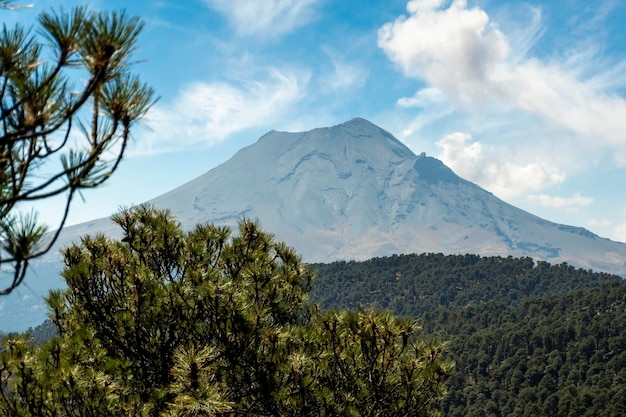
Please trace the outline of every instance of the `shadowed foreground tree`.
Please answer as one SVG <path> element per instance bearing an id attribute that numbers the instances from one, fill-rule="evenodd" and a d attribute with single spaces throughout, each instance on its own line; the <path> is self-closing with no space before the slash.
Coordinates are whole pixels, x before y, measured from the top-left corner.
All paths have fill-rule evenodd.
<path id="1" fill-rule="evenodd" d="M 443 357 L 443 344 L 418 338 L 419 327 L 412 321 L 398 319 L 386 313 L 333 311 L 320 314 L 307 300 L 313 274 L 290 247 L 275 241 L 254 222 L 242 221 L 235 236 L 226 228 L 203 224 L 188 232 L 182 231 L 169 212 L 142 206 L 118 213 L 113 220 L 123 229 L 123 239 L 115 242 L 103 236 L 87 237 L 64 252 L 68 290 L 52 292 L 48 300 L 59 335 L 38 348 L 20 339 L 8 341 L 0 360 L 1 389 L 0 414 L 11 416 L 121 415 L 180 416 L 240 415 L 256 416 L 435 416 L 452 367 Z"/>
<path id="2" fill-rule="evenodd" d="M 82 189 L 97 187 L 109 178 L 117 168 L 124 154 L 133 124 L 144 115 L 154 101 L 152 90 L 130 72 L 131 60 L 142 25 L 140 21 L 123 13 L 92 12 L 80 7 L 68 12 L 40 13 L 37 31 L 17 25 L 11 28 L 4 25 L 0 31 L 0 265 L 12 267 L 12 280 L 0 283 L 0 295 L 9 293 L 22 282 L 30 260 L 50 250 L 66 220 L 72 199 Z M 37 223 L 36 214 L 18 214 L 19 204 L 45 199 L 63 194 L 65 201 L 64 213 L 55 226 L 57 232 L 47 239 L 44 235 L 47 228 Z M 0 1 L 0 9 L 20 8 L 9 1 Z"/>

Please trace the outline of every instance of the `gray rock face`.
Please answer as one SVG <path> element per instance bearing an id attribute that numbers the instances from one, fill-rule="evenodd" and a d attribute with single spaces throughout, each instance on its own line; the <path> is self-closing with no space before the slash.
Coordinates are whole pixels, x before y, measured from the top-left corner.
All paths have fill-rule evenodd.
<path id="1" fill-rule="evenodd" d="M 476 185 L 459 177 L 440 161 L 422 154 L 418 156 L 386 131 L 363 119 L 357 118 L 337 126 L 296 133 L 271 131 L 250 146 L 241 150 L 228 161 L 197 178 L 149 202 L 156 206 L 171 209 L 184 227 L 189 228 L 199 223 L 210 222 L 235 226 L 242 217 L 258 219 L 264 228 L 297 249 L 307 262 L 327 262 L 339 259 L 362 259 L 399 253 L 440 252 L 466 254 L 528 256 L 553 263 L 567 262 L 579 267 L 626 275 L 626 245 L 602 238 L 584 229 L 552 223 L 509 205 Z M 103 232 L 114 236 L 119 233 L 108 219 L 101 219 L 64 229 L 59 245 L 64 246 L 87 233 Z M 38 297 L 27 297 L 27 301 L 15 301 L 24 290 L 20 288 L 15 297 L 0 298 L 0 330 L 15 330 L 14 326 L 7 326 L 7 312 L 14 308 L 30 308 L 27 302 Z M 35 276 L 28 279 L 30 295 L 41 294 L 60 279 L 48 277 L 46 286 Z M 39 298 L 39 306 L 32 307 L 39 313 L 25 321 L 34 326 L 44 319 Z M 43 260 L 54 263 L 57 251 Z"/>

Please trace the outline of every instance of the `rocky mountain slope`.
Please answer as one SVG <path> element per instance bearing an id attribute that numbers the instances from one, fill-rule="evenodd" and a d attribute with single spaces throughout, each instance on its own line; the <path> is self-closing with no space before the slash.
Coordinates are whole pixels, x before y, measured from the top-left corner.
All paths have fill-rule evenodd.
<path id="1" fill-rule="evenodd" d="M 474 184 L 459 177 L 440 161 L 422 154 L 416 155 L 389 133 L 365 120 L 358 118 L 337 126 L 298 133 L 270 132 L 253 145 L 243 149 L 228 161 L 194 180 L 151 201 L 154 205 L 170 208 L 185 226 L 208 221 L 233 225 L 243 216 L 259 219 L 264 227 L 299 250 L 305 259 L 313 262 L 340 259 L 361 259 L 396 253 L 431 252 L 529 256 L 554 263 L 567 262 L 577 266 L 616 273 L 626 273 L 626 245 L 601 238 L 584 229 L 557 224 L 539 218 L 506 203 Z"/>
<path id="2" fill-rule="evenodd" d="M 626 244 L 604 239 L 584 229 L 549 222 L 508 204 L 474 184 L 459 177 L 440 161 L 423 154 L 417 155 L 386 131 L 361 118 L 357 118 L 336 126 L 295 133 L 271 131 L 252 145 L 241 150 L 229 160 L 199 177 L 149 202 L 157 206 L 171 209 L 184 227 L 207 221 L 234 226 L 241 217 L 259 219 L 264 228 L 297 249 L 308 262 L 325 262 L 340 259 L 362 259 L 399 253 L 441 252 L 447 254 L 464 254 L 528 256 L 554 263 L 567 262 L 579 267 L 626 275 Z M 19 313 L 26 317 L 41 309 L 40 295 L 61 282 L 49 272 L 39 272 L 35 267 L 26 287 L 18 290 L 14 296 L 0 299 L 0 323 L 4 322 L 8 311 L 27 310 Z M 58 244 L 65 245 L 87 233 L 104 232 L 115 236 L 116 230 L 108 219 L 101 219 L 66 228 Z M 58 261 L 57 250 L 42 260 L 48 271 L 53 271 Z M 16 300 L 20 298 L 39 300 L 37 305 Z M 35 325 L 42 321 L 29 320 Z"/>

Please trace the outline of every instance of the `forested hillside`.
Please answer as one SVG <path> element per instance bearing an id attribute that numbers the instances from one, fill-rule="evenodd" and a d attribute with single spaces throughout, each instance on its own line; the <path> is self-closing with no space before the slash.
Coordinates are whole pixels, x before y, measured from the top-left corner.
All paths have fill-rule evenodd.
<path id="1" fill-rule="evenodd" d="M 423 316 L 423 329 L 428 334 L 438 334 L 449 342 L 449 351 L 456 364 L 457 373 L 452 379 L 449 392 L 443 404 L 447 416 L 626 416 L 626 285 L 614 285 L 542 299 L 529 299 L 512 308 L 500 303 L 492 303 L 465 308 L 441 309 Z"/>
<path id="2" fill-rule="evenodd" d="M 421 254 L 417 255 L 396 255 L 389 257 L 374 258 L 363 262 L 339 262 L 313 265 L 319 274 L 311 294 L 312 298 L 325 308 L 355 308 L 362 306 L 393 311 L 397 315 L 418 316 L 440 307 L 462 307 L 487 302 L 517 303 L 525 298 L 564 294 L 577 290 L 593 288 L 606 284 L 621 283 L 622 279 L 614 275 L 603 273 L 597 273 L 575 268 L 567 264 L 552 265 L 542 261 L 536 263 L 530 258 L 483 257 L 476 255 Z"/>
<path id="3" fill-rule="evenodd" d="M 396 313 L 420 318 L 425 334 L 447 340 L 449 356 L 456 362 L 456 373 L 452 379 L 443 405 L 445 416 L 624 416 L 626 412 L 626 284 L 620 277 L 576 269 L 565 264 L 552 266 L 542 261 L 535 265 L 531 259 L 426 254 L 371 259 L 365 262 L 339 262 L 316 266 L 318 276 L 312 295 L 322 308 L 355 308 L 359 305 L 387 309 Z"/>
<path id="4" fill-rule="evenodd" d="M 566 264 L 550 265 L 544 262 L 535 263 L 529 258 L 512 258 L 424 254 L 377 258 L 364 262 L 339 262 L 313 265 L 318 274 L 309 297 L 324 310 L 369 307 L 419 319 L 423 338 L 447 341 L 447 356 L 457 364 L 441 406 L 446 416 L 626 416 L 626 282 L 617 276 L 576 269 Z M 28 332 L 35 341 L 47 340 L 56 328 L 49 322 Z"/>

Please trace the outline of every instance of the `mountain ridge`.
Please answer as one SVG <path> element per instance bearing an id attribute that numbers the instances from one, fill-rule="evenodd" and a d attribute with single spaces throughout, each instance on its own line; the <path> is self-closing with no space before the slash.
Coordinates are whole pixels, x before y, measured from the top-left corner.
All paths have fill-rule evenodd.
<path id="1" fill-rule="evenodd" d="M 551 222 L 512 206 L 475 184 L 460 177 L 439 160 L 422 153 L 417 155 L 387 131 L 358 116 L 339 125 L 298 132 L 268 131 L 255 143 L 241 149 L 227 161 L 196 178 L 147 202 L 171 210 L 186 228 L 201 222 L 212 222 L 233 226 L 243 217 L 258 218 L 264 227 L 297 248 L 307 260 L 364 259 L 396 253 L 440 252 L 445 253 L 477 253 L 482 255 L 527 256 L 558 263 L 567 262 L 580 267 L 621 274 L 626 273 L 626 244 L 599 237 L 586 229 Z M 572 255 L 582 237 L 587 245 L 601 245 L 602 249 L 586 258 L 580 253 Z M 77 235 L 85 226 L 68 227 L 68 234 Z"/>
<path id="2" fill-rule="evenodd" d="M 149 202 L 155 205 L 170 208 L 183 224 L 189 226 L 198 221 L 218 221 L 233 225 L 242 216 L 258 218 L 265 227 L 300 251 L 305 258 L 314 261 L 332 259 L 366 259 L 370 257 L 409 252 L 477 253 L 487 255 L 532 256 L 539 259 L 557 262 L 567 261 L 582 267 L 623 273 L 626 257 L 626 245 L 604 239 L 584 229 L 553 223 L 511 206 L 475 184 L 460 177 L 440 161 L 424 154 L 417 155 L 387 131 L 362 118 L 355 118 L 339 125 L 302 132 L 270 131 L 253 144 L 236 153 L 230 160 L 194 180 L 196 185 L 188 183 Z M 584 259 L 581 254 L 570 256 L 574 245 L 565 238 L 571 235 L 592 240 L 603 245 L 604 260 Z M 194 194 L 194 209 L 202 214 L 191 215 L 185 199 Z M 562 237 L 556 244 L 550 241 L 555 235 Z M 549 227 L 550 234 L 539 229 Z M 618 256 L 611 257 L 612 249 Z"/>
<path id="3" fill-rule="evenodd" d="M 387 131 L 360 117 L 339 125 L 302 132 L 269 131 L 253 144 L 240 150 L 227 161 L 192 180 L 146 203 L 171 210 L 184 228 L 210 222 L 233 227 L 244 217 L 259 220 L 263 228 L 296 249 L 307 262 L 329 262 L 337 260 L 361 260 L 394 254 L 431 253 L 526 257 L 558 264 L 565 262 L 577 267 L 622 275 L 626 275 L 626 244 L 599 237 L 586 229 L 550 222 L 508 204 L 477 185 L 460 177 L 442 162 L 423 153 L 417 155 Z M 28 288 L 19 289 L 13 298 L 0 298 L 0 323 L 9 311 L 36 326 L 46 317 L 41 297 L 50 289 L 62 287 L 64 282 L 56 275 L 61 268 L 57 250 L 87 234 L 103 233 L 115 238 L 120 236 L 120 231 L 107 217 L 65 228 L 54 250 L 36 263 L 26 280 Z"/>

